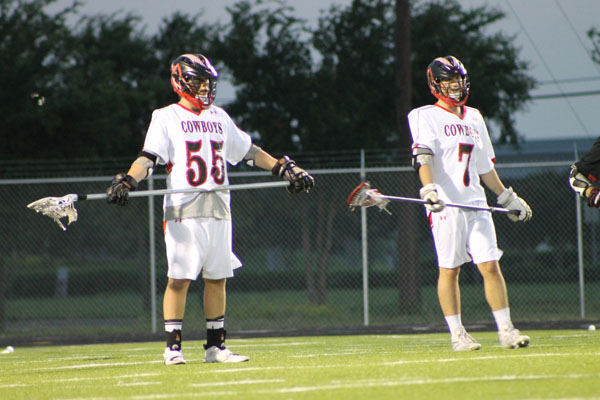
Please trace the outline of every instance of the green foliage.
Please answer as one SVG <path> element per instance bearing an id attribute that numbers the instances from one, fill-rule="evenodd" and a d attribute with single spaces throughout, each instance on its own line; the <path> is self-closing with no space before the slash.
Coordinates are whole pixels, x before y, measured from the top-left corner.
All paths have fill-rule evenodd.
<path id="1" fill-rule="evenodd" d="M 394 15 L 393 2 L 382 0 L 353 1 L 349 8 L 341 10 L 332 8 L 329 15 L 321 18 L 318 29 L 314 32 L 313 43 L 323 58 L 319 69 L 315 74 L 315 87 L 319 89 L 320 94 L 315 105 L 315 111 L 324 110 L 328 118 L 313 117 L 309 130 L 311 143 L 316 143 L 313 149 L 326 148 L 334 148 L 342 135 L 345 148 L 385 148 L 395 129 L 394 98 Z"/>
<path id="2" fill-rule="evenodd" d="M 48 15 L 44 8 L 54 0 L 34 1 L 3 0 L 0 18 L 0 55 L 5 62 L 0 68 L 0 83 L 3 87 L 0 99 L 4 121 L 0 129 L 3 137 L 8 138 L 0 151 L 4 158 L 65 158 L 133 156 L 141 147 L 153 109 L 164 106 L 176 100 L 169 83 L 169 64 L 184 44 L 206 42 L 209 29 L 197 23 L 196 19 L 174 14 L 171 20 L 165 20 L 163 29 L 156 35 L 148 38 L 140 27 L 140 17 L 129 14 L 123 16 L 118 14 L 81 17 L 73 30 L 68 29 L 65 17 L 76 15 L 77 3 L 55 15 Z"/>
<path id="3" fill-rule="evenodd" d="M 397 141 L 397 130 L 394 109 L 395 100 L 394 81 L 395 51 L 394 0 L 356 0 L 347 8 L 332 7 L 320 20 L 318 28 L 313 30 L 291 16 L 290 8 L 281 7 L 269 12 L 260 7 L 264 2 L 243 1 L 231 12 L 234 23 L 224 30 L 224 39 L 215 45 L 217 54 L 225 55 L 220 59 L 231 71 L 235 83 L 242 88 L 230 110 L 250 129 L 259 132 L 263 141 L 276 149 L 316 150 L 335 149 L 342 139 L 345 148 L 384 148 Z M 501 126 L 500 141 L 517 143 L 513 112 L 524 107 L 535 81 L 527 75 L 528 64 L 518 59 L 519 52 L 512 43 L 514 38 L 499 33 L 486 34 L 488 27 L 505 16 L 502 12 L 484 7 L 465 11 L 456 0 L 415 2 L 411 17 L 413 87 L 413 103 L 417 106 L 434 102 L 426 83 L 424 71 L 433 58 L 449 54 L 458 56 L 468 67 L 473 87 L 470 104 L 481 109 L 486 117 L 497 122 Z M 308 39 L 297 33 L 307 31 Z M 307 56 L 309 50 L 313 50 L 314 57 Z M 266 32 L 266 42 L 260 42 Z"/>
<path id="4" fill-rule="evenodd" d="M 471 83 L 471 92 L 468 104 L 481 110 L 485 117 L 498 123 L 501 129 L 500 142 L 518 143 L 518 134 L 515 130 L 513 113 L 523 108 L 530 98 L 529 91 L 534 88 L 535 82 L 528 74 L 528 63 L 519 59 L 519 49 L 513 45 L 514 38 L 499 32 L 491 34 L 487 33 L 491 25 L 505 17 L 502 11 L 483 6 L 464 11 L 457 0 L 436 0 L 434 1 L 422 1 L 414 8 L 411 23 L 414 55 L 413 64 L 413 81 L 415 105 L 430 104 L 432 98 L 426 85 L 425 72 L 427 66 L 435 57 L 449 55 L 457 56 L 467 67 Z"/>
<path id="5" fill-rule="evenodd" d="M 0 5 L 0 84 L 2 88 L 0 92 L 0 113 L 1 117 L 0 132 L 3 142 L 0 148 L 0 155 L 4 158 L 32 158 L 36 153 L 48 151 L 48 142 L 55 133 L 48 131 L 45 125 L 46 121 L 54 119 L 55 115 L 47 109 L 44 102 L 53 97 L 55 90 L 52 84 L 61 67 L 59 55 L 70 35 L 65 27 L 65 18 L 74 8 L 69 8 L 53 17 L 44 13 L 43 8 L 54 0 L 43 0 L 31 2 L 25 2 L 10 0 L 1 0 Z"/>
<path id="6" fill-rule="evenodd" d="M 51 16 L 44 9 L 55 1 L 1 0 L 0 5 L 0 55 L 5 62 L 0 67 L 2 123 L 0 130 L 5 141 L 0 154 L 5 158 L 67 158 L 132 156 L 141 145 L 153 110 L 176 100 L 168 80 L 170 61 L 179 54 L 193 52 L 207 53 L 237 88 L 236 98 L 227 109 L 241 127 L 255 134 L 256 141 L 272 151 L 314 151 L 365 148 L 385 148 L 398 143 L 395 115 L 395 63 L 407 60 L 395 60 L 395 0 L 356 0 L 346 8 L 334 6 L 321 16 L 317 28 L 294 16 L 294 9 L 284 1 L 241 0 L 229 9 L 231 24 L 200 22 L 201 14 L 192 17 L 177 13 L 165 19 L 157 34 L 147 36 L 137 15 L 129 14 L 85 16 L 70 30 L 65 18 L 77 16 L 78 2 Z M 500 141 L 517 142 L 512 113 L 525 105 L 534 82 L 527 74 L 527 64 L 520 60 L 512 38 L 499 33 L 487 33 L 504 15 L 499 11 L 482 7 L 465 11 L 457 0 L 425 0 L 412 3 L 411 21 L 413 86 L 413 102 L 416 106 L 433 102 L 422 73 L 431 60 L 439 55 L 454 54 L 469 67 L 472 86 L 470 104 L 481 109 L 486 117 L 497 122 L 501 128 Z"/>
<path id="7" fill-rule="evenodd" d="M 228 110 L 245 130 L 258 133 L 257 142 L 268 145 L 268 149 L 281 151 L 300 146 L 305 150 L 312 149 L 313 143 L 306 141 L 306 120 L 311 112 L 309 104 L 314 101 L 316 88 L 312 86 L 313 63 L 308 45 L 302 37 L 304 32 L 303 21 L 299 20 L 291 15 L 292 9 L 288 7 L 278 7 L 273 10 L 261 8 L 254 10 L 252 1 L 239 1 L 230 11 L 232 23 L 221 28 L 225 32 L 220 40 L 216 40 L 212 47 L 212 52 L 215 60 L 220 61 L 231 75 L 233 83 L 238 86 L 236 97 L 233 103 L 229 105 Z M 294 145 L 298 137 L 302 143 Z M 262 4 L 257 0 L 256 5 Z"/>
<path id="8" fill-rule="evenodd" d="M 593 61 L 599 64 L 600 64 L 600 28 L 596 27 L 592 27 L 587 31 L 587 35 L 590 40 L 592 41 L 593 49 L 591 52 L 591 56 Z"/>

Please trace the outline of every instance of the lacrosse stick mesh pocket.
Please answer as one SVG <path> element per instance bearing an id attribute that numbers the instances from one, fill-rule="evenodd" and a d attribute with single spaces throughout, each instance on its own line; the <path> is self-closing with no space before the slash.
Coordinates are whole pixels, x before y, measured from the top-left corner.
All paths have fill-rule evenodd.
<path id="1" fill-rule="evenodd" d="M 366 207 L 377 206 L 380 210 L 384 210 L 391 215 L 391 212 L 386 207 L 390 200 L 384 198 L 377 189 L 371 189 L 370 182 L 364 182 L 360 184 L 352 191 L 347 200 L 348 205 L 352 212 L 357 207 Z"/>
<path id="2" fill-rule="evenodd" d="M 77 221 L 78 215 L 74 204 L 75 200 L 71 195 L 69 195 L 62 197 L 49 197 L 43 198 L 29 204 L 27 207 L 35 211 L 51 218 L 64 230 L 73 222 Z M 67 218 L 67 224 L 65 225 L 61 218 Z"/>

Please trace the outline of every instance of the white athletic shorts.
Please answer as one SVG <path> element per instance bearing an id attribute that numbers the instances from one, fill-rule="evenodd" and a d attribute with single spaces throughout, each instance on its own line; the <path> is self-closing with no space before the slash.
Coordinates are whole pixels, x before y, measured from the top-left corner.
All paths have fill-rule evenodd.
<path id="1" fill-rule="evenodd" d="M 203 278 L 215 280 L 232 277 L 234 269 L 239 268 L 242 264 L 232 251 L 232 227 L 231 220 L 198 217 L 194 218 L 171 220 L 164 222 L 164 229 L 168 267 L 167 277 L 175 279 L 187 279 L 196 280 L 201 272 Z"/>
<path id="2" fill-rule="evenodd" d="M 476 264 L 500 259 L 503 253 L 497 246 L 497 241 L 494 223 L 490 212 L 460 209 L 455 207 L 446 207 L 441 212 L 435 213 L 427 211 L 436 249 L 439 267 L 452 269 L 459 267 L 463 264 L 471 261 Z M 487 206 L 486 202 L 479 202 L 474 205 Z"/>

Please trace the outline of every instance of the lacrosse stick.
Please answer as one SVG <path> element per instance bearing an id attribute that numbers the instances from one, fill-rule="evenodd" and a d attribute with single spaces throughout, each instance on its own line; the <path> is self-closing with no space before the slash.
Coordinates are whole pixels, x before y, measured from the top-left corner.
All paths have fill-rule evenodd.
<path id="1" fill-rule="evenodd" d="M 377 189 L 371 189 L 370 182 L 363 182 L 355 188 L 347 199 L 347 203 L 352 212 L 357 207 L 367 207 L 376 206 L 391 214 L 386 208 L 386 207 L 390 200 L 398 201 L 411 202 L 425 204 L 429 204 L 429 202 L 421 199 L 393 196 L 382 195 Z M 504 208 L 451 203 L 445 203 L 445 206 L 473 210 L 506 213 L 518 213 L 518 210 L 509 210 Z"/>
<path id="2" fill-rule="evenodd" d="M 33 202 L 26 206 L 35 211 L 51 218 L 64 230 L 73 222 L 77 221 L 78 215 L 74 203 L 78 201 L 106 199 L 108 195 L 105 192 L 96 194 L 68 194 L 62 197 L 46 197 Z M 266 182 L 245 184 L 227 185 L 210 190 L 211 192 L 216 191 L 269 188 L 289 186 L 289 182 L 285 181 L 278 181 L 276 182 Z M 186 188 L 184 189 L 163 189 L 157 190 L 135 191 L 129 193 L 129 197 L 141 197 L 182 193 L 209 192 L 205 190 L 197 188 Z M 67 218 L 66 225 L 60 219 Z"/>
<path id="3" fill-rule="evenodd" d="M 347 200 L 348 205 L 353 212 L 356 207 L 367 207 L 376 206 L 391 215 L 392 214 L 386 207 L 390 200 L 386 199 L 377 189 L 371 189 L 370 182 L 364 182 L 360 184 L 352 191 Z"/>

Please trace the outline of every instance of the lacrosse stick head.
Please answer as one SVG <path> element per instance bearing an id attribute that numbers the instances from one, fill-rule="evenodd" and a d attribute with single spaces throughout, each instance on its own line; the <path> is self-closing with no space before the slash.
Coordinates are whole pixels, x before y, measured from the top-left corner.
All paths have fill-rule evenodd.
<path id="1" fill-rule="evenodd" d="M 352 212 L 357 207 L 366 207 L 377 206 L 380 210 L 384 210 L 391 215 L 391 212 L 386 207 L 390 200 L 384 198 L 380 192 L 376 189 L 372 189 L 369 181 L 360 184 L 352 191 L 347 200 L 347 204 Z"/>
<path id="2" fill-rule="evenodd" d="M 65 231 L 70 223 L 77 221 L 78 214 L 74 204 L 77 199 L 76 195 L 68 195 L 61 197 L 48 197 L 40 199 L 29 204 L 27 207 L 35 211 L 51 218 Z M 66 218 L 66 226 L 62 219 L 62 218 Z"/>

